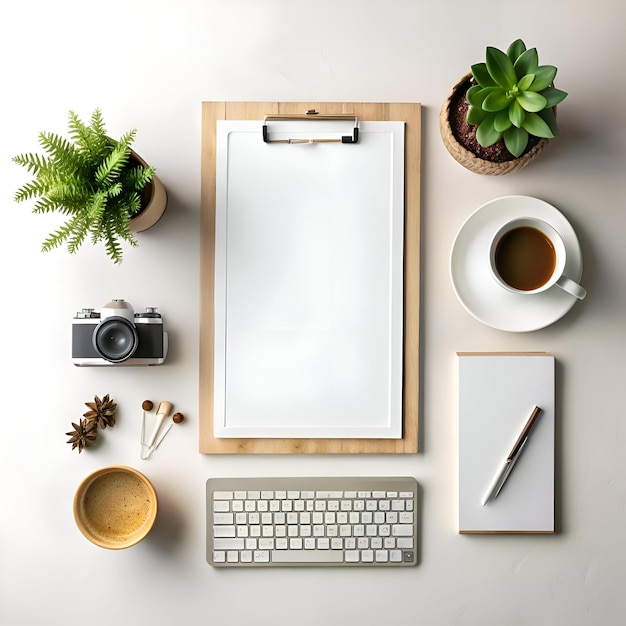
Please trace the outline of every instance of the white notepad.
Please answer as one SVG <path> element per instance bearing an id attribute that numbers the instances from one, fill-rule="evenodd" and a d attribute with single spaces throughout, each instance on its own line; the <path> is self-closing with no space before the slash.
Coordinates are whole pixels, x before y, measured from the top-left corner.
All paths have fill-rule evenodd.
<path id="1" fill-rule="evenodd" d="M 458 353 L 459 449 L 459 533 L 553 533 L 555 529 L 554 504 L 555 358 L 548 353 Z M 492 481 L 516 441 L 535 406 L 539 406 L 542 411 L 517 462 L 498 496 L 483 506 L 482 501 Z"/>

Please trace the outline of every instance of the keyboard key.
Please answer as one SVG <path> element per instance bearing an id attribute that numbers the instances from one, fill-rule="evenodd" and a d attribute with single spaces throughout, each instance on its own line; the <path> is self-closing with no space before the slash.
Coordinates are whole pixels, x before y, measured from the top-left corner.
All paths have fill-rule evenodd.
<path id="1" fill-rule="evenodd" d="M 227 562 L 232 563 L 237 563 L 239 560 L 239 551 L 230 550 L 228 552 L 227 550 L 226 558 Z"/>
<path id="2" fill-rule="evenodd" d="M 387 562 L 389 559 L 389 554 L 387 550 L 383 549 L 379 549 L 375 551 L 375 560 L 378 562 Z"/>
<path id="3" fill-rule="evenodd" d="M 213 537 L 236 537 L 236 529 L 234 525 L 230 526 L 214 526 L 213 531 Z"/>
<path id="4" fill-rule="evenodd" d="M 213 494 L 213 499 L 216 500 L 232 500 L 233 498 L 233 492 L 231 491 L 215 491 Z"/>
<path id="5" fill-rule="evenodd" d="M 213 542 L 214 549 L 219 550 L 240 550 L 244 549 L 244 538 L 215 538 Z"/>
<path id="6" fill-rule="evenodd" d="M 234 522 L 234 517 L 233 513 L 214 513 L 213 519 L 213 523 L 217 525 L 232 525 Z"/>
<path id="7" fill-rule="evenodd" d="M 284 551 L 272 551 L 272 562 L 283 563 L 338 563 L 344 560 L 343 551 L 338 551 L 326 550 L 322 551 L 316 550 L 288 550 Z"/>

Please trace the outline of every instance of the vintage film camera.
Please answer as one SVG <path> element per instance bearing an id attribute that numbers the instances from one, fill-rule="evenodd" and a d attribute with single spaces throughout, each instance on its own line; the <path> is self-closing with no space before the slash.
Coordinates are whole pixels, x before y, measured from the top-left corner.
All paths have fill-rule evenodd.
<path id="1" fill-rule="evenodd" d="M 136 365 L 161 365 L 165 360 L 168 348 L 168 334 L 163 328 L 163 320 L 155 307 L 147 307 L 145 313 L 134 313 L 133 307 L 123 299 L 114 299 L 97 312 L 93 309 L 82 309 L 72 320 L 72 361 L 77 366 Z"/>

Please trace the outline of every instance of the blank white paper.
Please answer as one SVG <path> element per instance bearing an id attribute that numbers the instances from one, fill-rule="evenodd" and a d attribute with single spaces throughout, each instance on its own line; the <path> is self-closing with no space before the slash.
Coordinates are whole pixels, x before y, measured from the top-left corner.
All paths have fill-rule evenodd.
<path id="1" fill-rule="evenodd" d="M 404 122 L 361 122 L 359 144 L 266 144 L 262 140 L 260 121 L 217 121 L 216 159 L 215 356 L 214 417 L 215 437 L 344 438 L 401 438 L 402 430 L 404 175 Z M 343 122 L 284 122 L 271 130 L 272 138 L 334 137 L 352 132 Z"/>

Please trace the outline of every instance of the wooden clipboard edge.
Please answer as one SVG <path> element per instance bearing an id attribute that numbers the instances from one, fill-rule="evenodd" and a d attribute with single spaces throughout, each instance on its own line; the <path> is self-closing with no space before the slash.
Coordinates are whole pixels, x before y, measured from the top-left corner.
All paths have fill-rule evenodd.
<path id="1" fill-rule="evenodd" d="M 419 345 L 420 313 L 420 183 L 421 161 L 421 105 L 416 103 L 322 103 L 202 102 L 200 255 L 200 330 L 199 363 L 199 452 L 205 454 L 232 454 L 236 453 L 273 454 L 356 454 L 417 453 L 418 441 L 420 371 Z M 225 438 L 219 439 L 214 437 L 212 408 L 213 404 L 214 294 L 214 260 L 216 183 L 216 121 L 222 119 L 263 119 L 266 114 L 300 113 L 313 108 L 322 114 L 343 113 L 353 114 L 365 121 L 405 121 L 405 238 L 404 301 L 403 435 L 401 439 L 347 439 Z"/>

